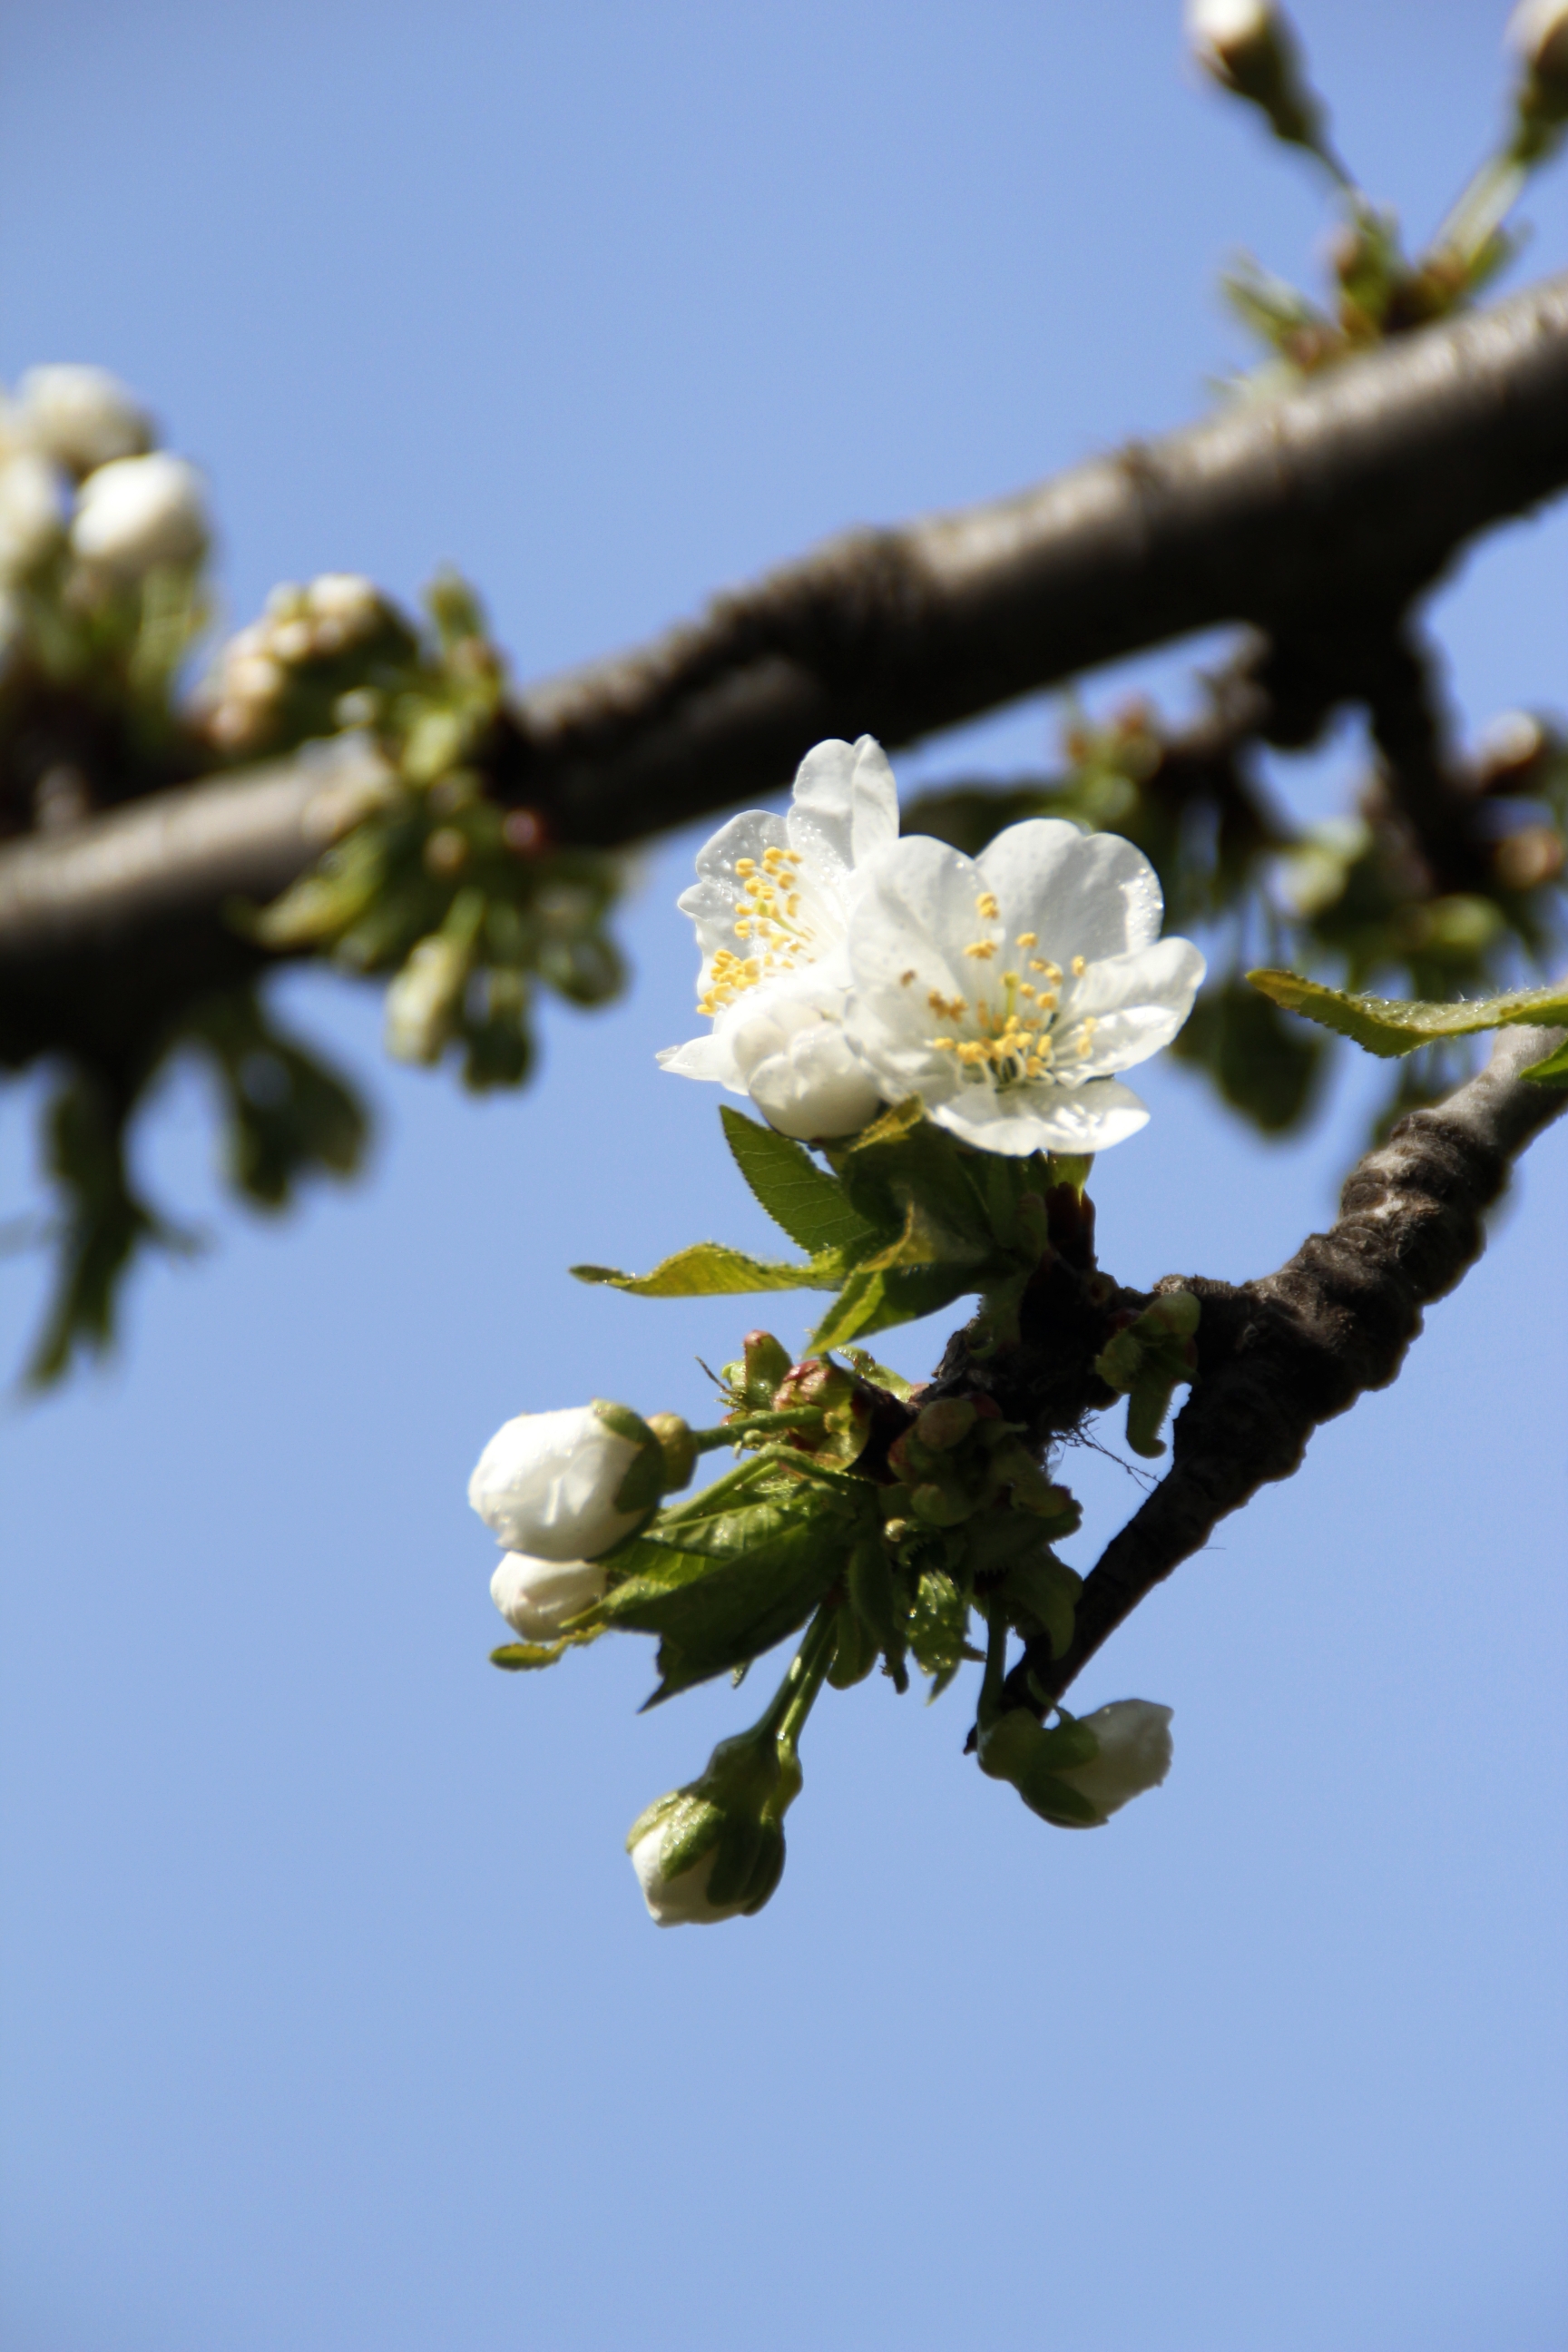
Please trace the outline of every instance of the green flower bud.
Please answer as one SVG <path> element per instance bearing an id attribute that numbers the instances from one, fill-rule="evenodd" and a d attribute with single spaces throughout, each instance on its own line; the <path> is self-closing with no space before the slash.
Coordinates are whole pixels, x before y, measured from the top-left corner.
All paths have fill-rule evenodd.
<path id="1" fill-rule="evenodd" d="M 679 1491 L 689 1482 L 698 1456 L 698 1450 L 689 1424 L 682 1417 L 668 1412 L 648 1416 L 647 1426 L 658 1440 L 663 1457 L 662 1492 Z"/>
<path id="2" fill-rule="evenodd" d="M 784 1864 L 784 1813 L 800 1790 L 802 1773 L 794 1753 L 764 1729 L 721 1742 L 700 1780 L 655 1801 L 633 1825 L 626 1843 L 650 1914 L 660 1927 L 712 1923 L 761 1910 L 777 1886 Z"/>

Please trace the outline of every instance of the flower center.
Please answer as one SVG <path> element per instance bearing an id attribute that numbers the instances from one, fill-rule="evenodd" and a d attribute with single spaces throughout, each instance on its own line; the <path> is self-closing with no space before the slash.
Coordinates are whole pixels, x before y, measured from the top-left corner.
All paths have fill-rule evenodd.
<path id="1" fill-rule="evenodd" d="M 733 871 L 740 885 L 734 936 L 750 945 L 751 953 L 721 948 L 712 956 L 699 999 L 699 1010 L 711 1019 L 758 983 L 815 961 L 813 929 L 801 916 L 803 898 L 797 869 L 804 862 L 803 852 L 770 846 L 759 861 L 746 856 L 736 860 Z"/>
<path id="2" fill-rule="evenodd" d="M 1058 1013 L 1064 971 L 1047 957 L 1037 954 L 1038 934 L 1028 930 L 1016 935 L 1019 969 L 1003 968 L 993 989 L 982 983 L 972 1001 L 931 989 L 926 1002 L 945 1029 L 927 1041 L 934 1051 L 952 1055 L 964 1082 L 989 1084 L 997 1092 L 1040 1081 L 1072 1086 L 1082 1082 L 1078 1065 L 1090 1055 L 1097 1023 L 1092 1014 L 1061 1024 Z M 965 945 L 963 953 L 982 967 L 995 961 L 1000 950 L 995 940 L 983 937 Z M 986 891 L 975 901 L 982 919 L 993 922 L 999 912 L 995 896 Z M 1073 957 L 1069 968 L 1074 978 L 1087 969 L 1083 956 Z M 912 971 L 902 976 L 906 985 L 917 977 Z"/>

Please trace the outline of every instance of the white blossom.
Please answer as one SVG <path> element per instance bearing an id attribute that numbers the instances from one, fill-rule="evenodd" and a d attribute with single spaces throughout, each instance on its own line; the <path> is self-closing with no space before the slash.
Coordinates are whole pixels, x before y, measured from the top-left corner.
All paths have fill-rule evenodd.
<path id="1" fill-rule="evenodd" d="M 48 457 L 24 448 L 0 462 L 0 580 L 15 581 L 22 579 L 61 542 L 65 533 L 68 492 L 64 478 Z"/>
<path id="2" fill-rule="evenodd" d="M 1134 1798 L 1164 1781 L 1173 1756 L 1169 1727 L 1173 1711 L 1166 1706 L 1131 1698 L 1107 1704 L 1079 1721 L 1099 1738 L 1100 1752 L 1089 1763 L 1057 1770 L 1057 1777 L 1075 1789 L 1099 1810 L 1101 1823 Z M 1066 1826 L 1089 1826 L 1093 1824 L 1062 1823 Z"/>
<path id="3" fill-rule="evenodd" d="M 845 1043 L 842 1025 L 848 979 L 846 941 L 852 907 L 876 861 L 898 838 L 895 779 L 879 745 L 867 735 L 853 745 L 833 739 L 813 748 L 797 771 L 791 809 L 783 816 L 753 810 L 736 816 L 710 839 L 697 857 L 699 881 L 678 902 L 695 926 L 702 957 L 698 1008 L 714 1023 L 711 1034 L 659 1054 L 660 1066 L 679 1075 L 715 1081 L 752 1100 L 784 1132 L 805 1139 L 847 1134 L 863 1126 L 878 1108 L 878 1089 Z"/>
<path id="4" fill-rule="evenodd" d="M 469 1504 L 508 1549 L 558 1562 L 592 1560 L 605 1552 L 638 1524 L 645 1513 L 617 1509 L 615 1499 L 642 1449 L 635 1440 L 612 1429 L 593 1405 L 515 1417 L 503 1424 L 485 1448 L 468 1485 Z"/>
<path id="5" fill-rule="evenodd" d="M 205 502 L 199 475 L 187 462 L 164 451 L 146 456 L 121 457 L 100 467 L 83 482 L 71 533 L 72 551 L 85 562 L 128 578 L 138 578 L 156 566 L 193 563 L 204 553 L 209 538 Z"/>
<path id="6" fill-rule="evenodd" d="M 666 1825 L 660 1821 L 644 1833 L 630 1849 L 630 1858 L 639 1882 L 648 1911 L 659 1927 L 668 1927 L 685 1924 L 713 1924 L 740 1915 L 743 1908 L 743 1898 L 721 1906 L 709 1901 L 707 1890 L 720 1851 L 715 1845 L 675 1877 L 666 1877 L 661 1864 Z"/>
<path id="7" fill-rule="evenodd" d="M 1112 1075 L 1166 1046 L 1186 1018 L 1205 967 L 1200 950 L 1182 938 L 1158 939 L 1163 902 L 1153 869 L 1135 846 L 1111 835 L 1085 835 L 1063 820 L 1033 819 L 1005 829 L 976 860 L 919 835 L 898 843 L 878 860 L 858 898 L 847 947 L 854 985 L 845 1022 L 847 1038 L 889 1101 L 920 1096 L 929 1116 L 971 1144 L 1004 1153 L 1093 1153 L 1132 1135 L 1148 1118 L 1143 1103 Z"/>
<path id="8" fill-rule="evenodd" d="M 554 1639 L 563 1623 L 604 1596 L 607 1573 L 600 1563 L 580 1559 L 545 1560 L 513 1549 L 504 1553 L 490 1580 L 490 1597 L 506 1622 L 524 1639 L 536 1642 Z"/>
<path id="9" fill-rule="evenodd" d="M 150 419 L 127 388 L 109 372 L 89 364 L 56 364 L 31 368 L 19 382 L 15 425 L 35 449 L 77 474 L 88 474 L 108 463 L 147 451 L 153 439 Z"/>

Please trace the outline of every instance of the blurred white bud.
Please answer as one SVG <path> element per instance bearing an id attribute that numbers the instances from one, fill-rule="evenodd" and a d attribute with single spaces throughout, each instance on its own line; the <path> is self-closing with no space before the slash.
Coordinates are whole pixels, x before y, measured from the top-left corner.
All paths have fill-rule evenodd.
<path id="1" fill-rule="evenodd" d="M 92 365 L 58 364 L 33 368 L 24 374 L 18 387 L 16 419 L 32 446 L 78 474 L 88 474 L 103 465 L 149 450 L 153 438 L 150 419 L 127 388 L 107 371 Z"/>
<path id="2" fill-rule="evenodd" d="M 1169 1727 L 1173 1711 L 1168 1706 L 1133 1698 L 1109 1704 L 1079 1720 L 1099 1740 L 1099 1753 L 1089 1763 L 1057 1770 L 1057 1777 L 1079 1791 L 1098 1810 L 1102 1822 L 1134 1798 L 1165 1780 L 1173 1755 Z"/>
<path id="3" fill-rule="evenodd" d="M 1200 64 L 1227 83 L 1237 60 L 1247 52 L 1258 50 L 1275 33 L 1274 12 L 1267 0 L 1188 0 L 1185 15 L 1185 26 L 1190 45 Z"/>
<path id="4" fill-rule="evenodd" d="M 616 1498 L 646 1446 L 610 1426 L 594 1404 L 516 1417 L 502 1425 L 485 1448 L 468 1483 L 469 1504 L 509 1549 L 523 1551 L 537 1559 L 570 1561 L 593 1560 L 605 1553 L 639 1524 L 646 1511 L 617 1508 Z M 646 1440 L 658 1454 L 657 1438 Z"/>
<path id="5" fill-rule="evenodd" d="M 402 1061 L 426 1066 L 436 1063 L 455 1034 L 472 965 L 472 950 L 464 942 L 446 933 L 434 933 L 417 942 L 388 988 L 385 1003 L 384 1043 L 389 1055 Z"/>
<path id="6" fill-rule="evenodd" d="M 1509 20 L 1505 38 L 1533 73 L 1552 80 L 1568 77 L 1568 0 L 1521 0 Z"/>
<path id="7" fill-rule="evenodd" d="M 665 1828 L 662 1821 L 644 1833 L 630 1849 L 630 1858 L 650 1915 L 661 1928 L 685 1924 L 713 1924 L 740 1915 L 745 1906 L 743 1897 L 721 1906 L 709 1901 L 708 1886 L 720 1853 L 716 1845 L 675 1876 L 666 1877 L 662 1864 Z"/>
<path id="8" fill-rule="evenodd" d="M 583 1560 L 548 1561 L 517 1551 L 507 1551 L 493 1573 L 489 1589 L 493 1603 L 515 1632 L 529 1641 L 552 1640 L 563 1624 L 603 1596 L 607 1574 L 601 1563 Z"/>
<path id="9" fill-rule="evenodd" d="M 137 578 L 158 566 L 193 563 L 205 552 L 208 539 L 207 513 L 200 477 L 189 463 L 166 452 L 117 459 L 98 468 L 83 483 L 70 535 L 73 551 L 82 562 L 128 578 Z"/>
<path id="10" fill-rule="evenodd" d="M 369 633 L 380 618 L 381 602 L 378 591 L 367 577 L 350 573 L 331 573 L 318 576 L 305 592 L 305 601 L 311 614 L 320 620 L 333 622 L 354 633 Z"/>
<path id="11" fill-rule="evenodd" d="M 0 462 L 0 579 L 17 580 L 26 576 L 62 541 L 66 530 L 68 491 L 64 478 L 56 465 L 38 454 L 23 450 Z"/>

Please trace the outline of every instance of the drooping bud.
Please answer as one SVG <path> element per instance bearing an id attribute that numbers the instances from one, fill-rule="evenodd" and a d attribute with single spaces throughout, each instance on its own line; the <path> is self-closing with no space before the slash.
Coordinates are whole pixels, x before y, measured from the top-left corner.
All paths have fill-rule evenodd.
<path id="1" fill-rule="evenodd" d="M 762 1909 L 779 1884 L 786 1854 L 782 1816 L 801 1787 L 798 1762 L 764 1727 L 720 1743 L 700 1780 L 660 1799 L 637 1818 L 626 1842 L 649 1913 L 659 1927 L 715 1923 Z"/>
<path id="2" fill-rule="evenodd" d="M 544 1560 L 512 1549 L 505 1554 L 492 1575 L 489 1591 L 493 1602 L 508 1623 L 525 1640 L 537 1643 L 552 1640 L 564 1623 L 604 1596 L 607 1573 L 600 1562 L 583 1560 Z"/>
<path id="3" fill-rule="evenodd" d="M 663 1451 L 655 1433 L 626 1407 L 598 1400 L 587 1406 L 516 1417 L 502 1425 L 485 1448 L 468 1483 L 468 1502 L 508 1549 L 561 1562 L 596 1560 L 635 1529 L 658 1500 L 666 1467 Z"/>
<path id="4" fill-rule="evenodd" d="M 1568 0 L 1521 0 L 1509 22 L 1505 38 L 1523 62 L 1526 72 L 1516 100 L 1521 134 L 1517 152 L 1526 163 L 1535 161 L 1556 145 L 1556 133 L 1568 119 Z"/>
<path id="5" fill-rule="evenodd" d="M 1013 1784 L 1029 1809 L 1058 1827 L 1100 1827 L 1131 1799 L 1163 1781 L 1172 1764 L 1171 1708 L 1141 1700 L 1113 1702 L 1084 1718 L 1067 1717 L 1047 1731 L 1024 1708 L 1011 1708 L 978 1729 L 978 1758 L 983 1772 Z"/>

